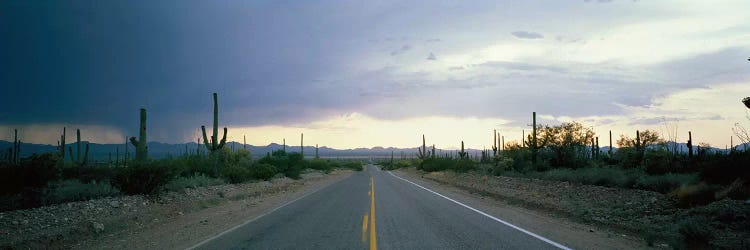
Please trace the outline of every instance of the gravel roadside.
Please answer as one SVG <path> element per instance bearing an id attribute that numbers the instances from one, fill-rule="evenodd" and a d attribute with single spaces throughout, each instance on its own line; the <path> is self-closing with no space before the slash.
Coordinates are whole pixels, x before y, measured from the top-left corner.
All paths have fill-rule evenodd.
<path id="1" fill-rule="evenodd" d="M 0 213 L 0 249 L 132 249 L 183 249 L 261 214 L 297 197 L 326 186 L 351 175 L 351 170 L 337 170 L 327 174 L 312 172 L 303 174 L 301 179 L 278 178 L 268 181 L 203 187 L 175 192 L 169 192 L 153 196 L 124 196 L 69 203 L 31 209 L 5 212 Z"/>

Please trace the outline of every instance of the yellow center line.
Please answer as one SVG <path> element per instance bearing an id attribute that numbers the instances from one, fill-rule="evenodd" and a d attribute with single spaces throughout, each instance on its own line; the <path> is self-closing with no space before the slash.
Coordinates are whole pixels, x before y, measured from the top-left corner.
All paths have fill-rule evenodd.
<path id="1" fill-rule="evenodd" d="M 376 235 L 376 224 L 375 215 L 374 184 L 374 179 L 371 175 L 371 189 L 370 194 L 371 192 L 370 198 L 371 196 L 370 217 L 370 250 L 376 250 L 377 248 Z"/>
<path id="2" fill-rule="evenodd" d="M 365 214 L 363 218 L 362 233 L 362 239 L 361 239 L 363 243 L 367 240 L 366 235 L 368 223 L 368 214 Z"/>

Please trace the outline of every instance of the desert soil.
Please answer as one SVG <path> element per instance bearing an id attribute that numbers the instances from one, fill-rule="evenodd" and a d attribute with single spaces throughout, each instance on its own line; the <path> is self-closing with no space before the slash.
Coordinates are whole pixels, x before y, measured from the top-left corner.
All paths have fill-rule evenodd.
<path id="1" fill-rule="evenodd" d="M 350 175 L 350 170 L 337 170 L 327 174 L 316 172 L 310 172 L 303 174 L 301 179 L 277 178 L 271 180 L 249 183 L 212 186 L 165 193 L 155 196 L 124 196 L 69 203 L 31 209 L 5 212 L 0 213 L 0 249 L 180 249 L 184 249 L 271 210 L 285 203 L 338 181 Z"/>

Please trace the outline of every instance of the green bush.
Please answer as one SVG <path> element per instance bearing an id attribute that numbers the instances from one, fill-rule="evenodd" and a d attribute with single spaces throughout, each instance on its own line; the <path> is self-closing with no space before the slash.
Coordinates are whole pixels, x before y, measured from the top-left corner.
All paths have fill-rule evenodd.
<path id="1" fill-rule="evenodd" d="M 0 162 L 0 194 L 15 194 L 34 189 L 38 189 L 46 187 L 50 181 L 56 180 L 59 175 L 57 166 L 58 159 L 57 154 L 49 153 L 43 154 L 36 154 L 26 158 L 21 159 L 20 164 L 16 165 L 10 164 L 6 162 Z"/>
<path id="2" fill-rule="evenodd" d="M 217 178 L 213 178 L 201 173 L 197 173 L 192 176 L 188 177 L 179 176 L 171 180 L 162 187 L 162 190 L 167 191 L 179 191 L 190 188 L 195 188 L 199 187 L 208 186 L 221 185 L 226 183 L 221 179 Z"/>
<path id="3" fill-rule="evenodd" d="M 276 175 L 277 171 L 275 166 L 269 164 L 261 163 L 255 163 L 250 169 L 249 174 L 252 178 L 256 179 L 269 180 L 274 176 Z"/>
<path id="4" fill-rule="evenodd" d="M 160 186 L 168 182 L 171 176 L 169 171 L 167 168 L 151 163 L 135 163 L 123 168 L 118 168 L 114 177 L 112 180 L 112 184 L 117 187 L 123 192 L 130 195 L 139 194 L 151 194 Z"/>
<path id="5" fill-rule="evenodd" d="M 250 173 L 249 169 L 238 165 L 228 165 L 230 166 L 225 166 L 222 170 L 222 176 L 229 182 L 235 184 L 244 182 L 250 179 Z"/>
<path id="6" fill-rule="evenodd" d="M 351 169 L 357 171 L 362 171 L 363 169 L 363 164 L 362 162 L 354 161 L 349 161 L 351 162 L 346 162 L 342 164 L 341 165 L 342 168 Z"/>
<path id="7" fill-rule="evenodd" d="M 653 175 L 660 175 L 676 171 L 672 166 L 672 157 L 671 153 L 663 149 L 650 149 L 645 151 L 642 163 L 646 173 Z"/>
<path id="8" fill-rule="evenodd" d="M 657 175 L 639 174 L 640 176 L 636 179 L 635 183 L 634 188 L 654 191 L 662 193 L 667 193 L 673 190 L 682 186 L 694 183 L 698 181 L 698 174 L 683 174 L 669 173 L 662 175 Z"/>
<path id="9" fill-rule="evenodd" d="M 669 193 L 669 196 L 677 201 L 678 205 L 682 207 L 690 207 L 709 204 L 715 200 L 715 193 L 719 187 L 706 184 L 702 182 L 702 183 L 691 185 L 685 185 L 680 187 Z"/>
<path id="10" fill-rule="evenodd" d="M 83 166 L 67 166 L 62 168 L 62 179 L 77 179 L 84 183 L 89 183 L 93 181 L 98 182 L 102 182 L 109 181 L 113 177 L 115 173 L 115 169 L 110 167 Z"/>
<path id="11" fill-rule="evenodd" d="M 120 191 L 107 182 L 102 182 L 92 181 L 88 183 L 84 183 L 77 179 L 70 179 L 59 182 L 51 183 L 43 197 L 43 203 L 47 205 L 67 202 L 89 200 L 98 198 L 116 196 L 120 195 Z"/>
<path id="12" fill-rule="evenodd" d="M 453 170 L 457 172 L 461 172 L 461 173 L 476 169 L 475 163 L 472 161 L 467 159 L 463 159 L 461 160 L 457 160 L 454 166 Z"/>
<path id="13" fill-rule="evenodd" d="M 672 241 L 672 246 L 677 249 L 710 249 L 710 242 L 713 237 L 713 228 L 709 219 L 700 217 L 688 219 L 677 222 L 676 228 L 677 238 Z"/>
<path id="14" fill-rule="evenodd" d="M 309 167 L 312 169 L 318 170 L 322 170 L 326 172 L 328 172 L 332 169 L 331 168 L 328 162 L 328 161 L 318 158 L 317 158 L 309 161 Z"/>

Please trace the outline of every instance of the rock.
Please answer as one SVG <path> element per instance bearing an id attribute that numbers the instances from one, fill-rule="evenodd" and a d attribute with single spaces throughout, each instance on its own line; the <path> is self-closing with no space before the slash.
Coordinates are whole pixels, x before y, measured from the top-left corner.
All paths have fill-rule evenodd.
<path id="1" fill-rule="evenodd" d="M 109 204 L 110 206 L 114 208 L 117 208 L 121 205 L 116 201 L 111 201 Z"/>
<path id="2" fill-rule="evenodd" d="M 589 232 L 593 232 L 591 233 L 596 232 L 592 229 L 589 229 Z"/>
<path id="3" fill-rule="evenodd" d="M 98 222 L 92 221 L 91 223 L 91 227 L 95 233 L 99 234 L 100 233 L 104 231 L 104 226 L 103 224 Z"/>
<path id="4" fill-rule="evenodd" d="M 20 222 L 15 220 L 10 223 L 13 225 L 18 225 L 19 223 Z"/>

